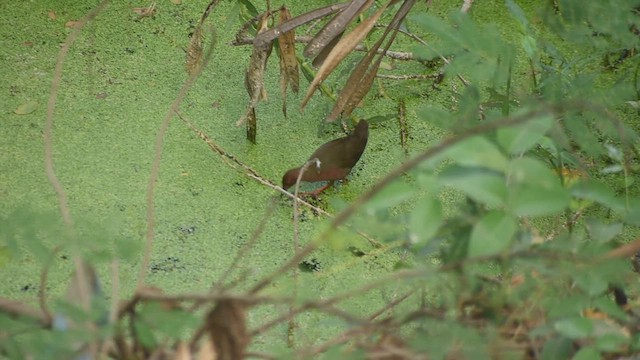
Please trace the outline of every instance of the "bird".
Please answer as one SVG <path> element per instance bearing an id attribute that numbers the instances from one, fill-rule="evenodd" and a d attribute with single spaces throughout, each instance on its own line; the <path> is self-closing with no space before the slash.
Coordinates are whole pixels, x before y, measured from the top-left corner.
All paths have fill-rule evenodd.
<path id="1" fill-rule="evenodd" d="M 328 184 L 310 193 L 305 193 L 315 197 L 320 193 L 333 185 L 336 180 L 345 179 L 355 165 L 361 157 L 365 149 L 368 139 L 368 122 L 362 118 L 358 123 L 352 133 L 345 137 L 335 139 L 324 144 L 317 148 L 309 158 L 312 163 L 303 174 L 301 180 L 307 182 L 328 181 Z M 286 190 L 295 184 L 303 166 L 287 170 L 282 179 L 282 187 Z"/>

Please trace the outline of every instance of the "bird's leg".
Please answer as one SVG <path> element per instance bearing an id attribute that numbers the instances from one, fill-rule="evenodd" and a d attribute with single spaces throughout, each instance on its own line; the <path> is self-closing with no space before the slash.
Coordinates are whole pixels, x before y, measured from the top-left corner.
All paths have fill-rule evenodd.
<path id="1" fill-rule="evenodd" d="M 308 194 L 314 197 L 316 197 L 322 192 L 333 185 L 335 181 L 331 180 L 333 181 L 330 181 L 325 185 L 309 193 Z"/>

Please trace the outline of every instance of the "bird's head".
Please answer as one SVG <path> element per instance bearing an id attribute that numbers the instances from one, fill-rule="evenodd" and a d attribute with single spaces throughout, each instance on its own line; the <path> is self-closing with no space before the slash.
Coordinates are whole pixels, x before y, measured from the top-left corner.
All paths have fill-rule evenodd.
<path id="1" fill-rule="evenodd" d="M 300 171 L 300 168 L 294 168 L 296 169 L 291 169 L 287 171 L 284 175 L 282 179 L 282 186 L 285 190 L 296 184 L 297 179 Z"/>

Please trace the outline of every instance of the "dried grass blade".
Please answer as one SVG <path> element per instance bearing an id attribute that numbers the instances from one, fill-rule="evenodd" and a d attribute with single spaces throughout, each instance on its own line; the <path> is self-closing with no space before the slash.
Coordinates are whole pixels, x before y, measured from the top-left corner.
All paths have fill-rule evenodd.
<path id="1" fill-rule="evenodd" d="M 397 33 L 397 28 L 408 12 L 415 3 L 415 0 L 406 0 L 398 11 L 380 39 L 376 43 L 356 67 L 350 76 L 347 82 L 326 121 L 329 122 L 335 121 L 339 116 L 349 116 L 353 110 L 360 102 L 369 91 L 385 53 L 389 48 Z M 394 31 L 390 39 L 388 40 L 384 50 L 373 65 L 370 64 L 378 49 L 392 30 Z M 398 0 L 392 0 L 387 6 L 394 4 Z"/>
<path id="2" fill-rule="evenodd" d="M 311 11 L 307 13 L 299 15 L 273 28 L 259 34 L 253 39 L 253 45 L 259 48 L 264 47 L 268 45 L 282 33 L 292 30 L 307 23 L 326 16 L 340 10 L 349 5 L 348 1 L 343 3 L 335 4 Z"/>
<path id="3" fill-rule="evenodd" d="M 372 0 L 352 0 L 350 4 L 326 24 L 307 45 L 303 53 L 305 57 L 310 58 L 315 56 L 337 36 L 342 33 L 347 26 L 355 17 L 368 9 L 374 1 Z"/>
<path id="4" fill-rule="evenodd" d="M 208 5 L 199 22 L 191 38 L 186 54 L 186 69 L 188 74 L 191 75 L 200 65 L 202 61 L 204 38 L 202 28 L 204 22 L 218 3 L 221 0 L 212 0 Z"/>
<path id="5" fill-rule="evenodd" d="M 255 121 L 255 107 L 260 100 L 265 100 L 267 96 L 264 84 L 264 74 L 267 61 L 272 49 L 272 44 L 265 48 L 259 48 L 254 46 L 250 61 L 249 66 L 245 74 L 245 86 L 250 98 L 249 104 L 245 113 L 236 123 L 237 127 L 241 125 L 253 115 L 252 121 Z M 259 33 L 268 26 L 266 12 L 260 20 Z M 255 144 L 255 126 L 252 126 L 253 132 L 252 136 L 249 127 L 247 130 L 247 138 Z"/>
<path id="6" fill-rule="evenodd" d="M 284 32 L 278 39 L 278 50 L 280 61 L 280 85 L 283 102 L 282 110 L 286 118 L 286 91 L 289 84 L 290 84 L 293 92 L 296 93 L 299 91 L 299 70 L 295 50 L 295 33 L 293 29 L 292 31 Z M 280 23 L 285 22 L 291 18 L 291 15 L 289 11 L 285 6 L 280 9 Z"/>
<path id="7" fill-rule="evenodd" d="M 303 109 L 311 96 L 319 85 L 357 45 L 369 32 L 373 27 L 388 5 L 388 3 L 373 14 L 373 15 L 364 21 L 348 34 L 336 45 L 318 71 L 314 79 L 310 85 L 301 105 Z"/>
<path id="8" fill-rule="evenodd" d="M 342 38 L 344 31 L 337 36 L 328 44 L 326 45 L 314 59 L 312 63 L 312 65 L 316 68 L 320 67 L 323 64 L 327 57 L 333 49 L 339 42 Z"/>
<path id="9" fill-rule="evenodd" d="M 186 54 L 186 69 L 188 74 L 191 75 L 198 67 L 201 62 L 203 55 L 203 40 L 202 29 L 199 25 L 194 32 L 191 38 Z"/>
<path id="10" fill-rule="evenodd" d="M 232 360 L 243 359 L 245 350 L 250 340 L 247 332 L 246 323 L 246 315 L 244 307 L 238 300 L 229 300 L 221 300 L 207 318 L 207 330 L 214 345 L 214 349 L 218 360 Z"/>

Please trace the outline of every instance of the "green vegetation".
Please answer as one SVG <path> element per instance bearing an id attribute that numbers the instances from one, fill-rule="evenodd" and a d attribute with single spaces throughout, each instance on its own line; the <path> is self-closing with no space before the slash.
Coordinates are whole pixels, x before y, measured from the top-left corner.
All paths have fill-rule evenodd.
<path id="1" fill-rule="evenodd" d="M 277 51 L 245 81 L 245 69 L 258 68 L 267 49 L 251 43 L 260 25 L 278 27 L 278 9 L 261 19 L 266 4 L 244 0 L 221 2 L 206 13 L 208 3 L 173 0 L 135 6 L 118 2 L 95 8 L 83 2 L 8 2 L 0 5 L 3 92 L 0 125 L 0 305 L 0 355 L 10 358 L 145 358 L 154 356 L 220 358 L 433 359 L 630 359 L 640 353 L 636 267 L 640 268 L 640 206 L 638 170 L 640 3 L 629 0 L 587 2 L 575 0 L 474 2 L 465 13 L 451 2 L 416 3 L 376 1 L 340 26 L 348 31 L 362 31 L 364 50 L 339 43 L 346 54 L 309 99 L 303 113 L 297 109 L 306 96 L 288 91 L 284 116 Z M 346 183 L 324 193 L 319 200 L 294 201 L 276 190 L 285 170 L 301 165 L 317 146 L 341 135 L 358 117 L 370 120 L 368 147 Z M 295 54 L 300 61 L 300 87 L 304 93 L 316 72 L 298 44 Z M 309 20 L 294 29 L 304 43 L 322 28 Z M 361 67 L 378 70 L 378 78 L 363 76 L 355 88 L 344 82 Z M 320 3 L 287 4 L 293 17 L 322 7 Z M 392 19 L 405 9 L 411 9 L 396 35 Z M 376 59 L 374 50 L 388 45 L 395 54 Z M 361 28 L 380 9 L 379 27 Z M 336 113 L 345 115 L 341 122 L 325 123 Z M 246 130 L 235 125 L 239 118 L 249 124 Z M 369 49 L 372 57 L 359 63 Z"/>

